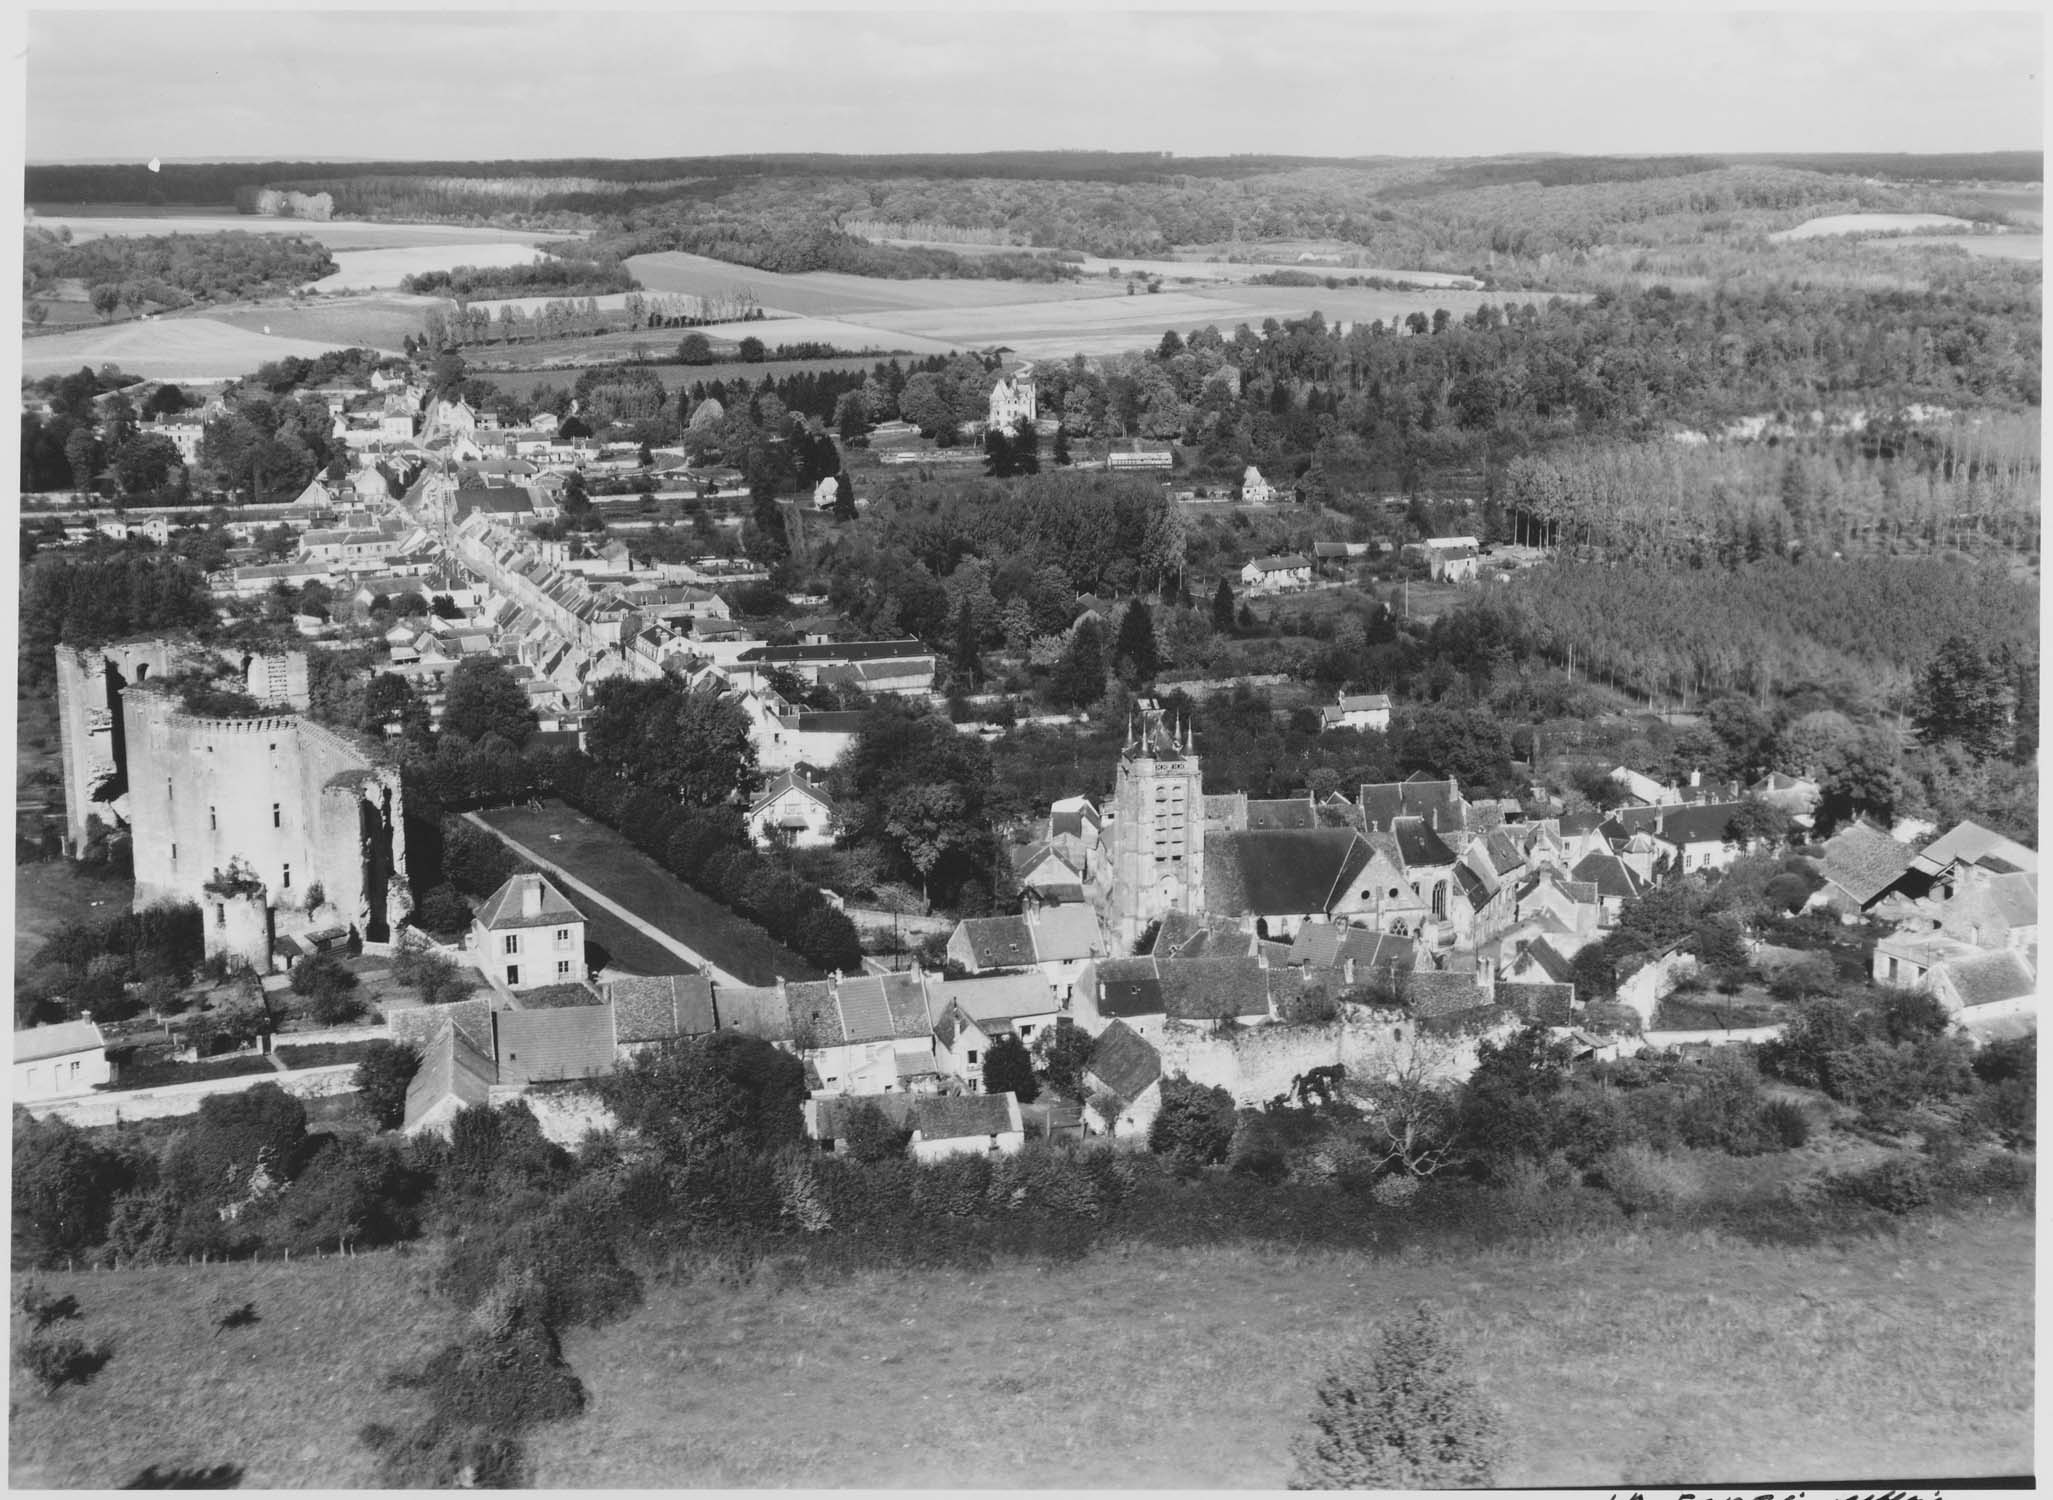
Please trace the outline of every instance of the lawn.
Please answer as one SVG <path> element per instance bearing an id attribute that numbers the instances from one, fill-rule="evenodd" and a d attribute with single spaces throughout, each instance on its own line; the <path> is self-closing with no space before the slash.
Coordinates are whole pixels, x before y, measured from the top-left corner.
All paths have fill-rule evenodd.
<path id="1" fill-rule="evenodd" d="M 1588 1235 L 1565 1243 L 1457 1257 L 1268 1254 L 1250 1250 L 1106 1252 L 1057 1271 L 1014 1264 L 986 1273 L 865 1274 L 826 1288 L 664 1286 L 625 1324 L 568 1337 L 565 1352 L 591 1391 L 587 1416 L 535 1434 L 539 1486 L 1281 1488 L 1315 1381 L 1337 1343 L 1362 1337 L 1377 1320 L 1431 1298 L 1447 1313 L 1485 1391 L 1505 1409 L 1512 1447 L 1497 1483 L 1525 1487 L 1690 1481 L 1722 1483 L 2028 1473 L 2033 1465 L 2033 1224 L 2023 1212 L 1917 1223 L 1897 1238 L 1791 1251 L 1684 1233 Z"/>
<path id="2" fill-rule="evenodd" d="M 75 1295 L 83 1316 L 67 1328 L 88 1342 L 110 1341 L 113 1358 L 89 1384 L 47 1396 L 18 1376 L 10 1392 L 8 1479 L 14 1488 L 114 1488 L 128 1485 L 147 1469 L 196 1471 L 234 1464 L 245 1487 L 369 1488 L 378 1482 L 374 1457 L 355 1435 L 364 1422 L 403 1420 L 413 1396 L 385 1390 L 385 1377 L 394 1364 L 419 1358 L 449 1338 L 460 1316 L 419 1288 L 426 1258 L 386 1253 L 351 1258 L 37 1275 L 53 1293 Z M 218 1331 L 218 1319 L 247 1302 L 259 1317 L 253 1326 Z"/>
<path id="3" fill-rule="evenodd" d="M 676 879 L 617 833 L 561 804 L 550 800 L 539 812 L 523 806 L 481 811 L 480 817 L 659 929 L 670 934 L 717 965 L 753 984 L 772 984 L 780 974 L 789 979 L 819 978 L 821 973 L 739 916 Z M 661 948 L 670 966 L 649 972 L 677 972 L 681 961 Z M 610 946 L 594 921 L 591 935 L 604 946 Z"/>
<path id="4" fill-rule="evenodd" d="M 366 294 L 301 301 L 270 300 L 209 311 L 209 319 L 261 333 L 267 326 L 275 336 L 324 340 L 366 347 L 399 349 L 407 335 L 421 335 L 429 309 L 452 306 L 445 299 L 401 294 Z"/>
<path id="5" fill-rule="evenodd" d="M 16 867 L 15 889 L 15 965 L 20 970 L 64 923 L 76 920 L 99 924 L 128 910 L 133 894 L 133 884 L 125 880 L 93 878 L 67 858 Z"/>

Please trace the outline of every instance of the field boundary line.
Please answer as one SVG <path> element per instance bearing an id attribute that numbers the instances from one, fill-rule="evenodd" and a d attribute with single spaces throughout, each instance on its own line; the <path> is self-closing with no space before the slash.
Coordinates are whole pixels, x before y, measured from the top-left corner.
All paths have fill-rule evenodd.
<path id="1" fill-rule="evenodd" d="M 594 902 L 611 914 L 709 974 L 718 983 L 736 987 L 748 987 L 744 981 L 719 966 L 682 942 L 604 895 L 585 882 L 516 839 L 485 821 L 475 812 L 462 813 L 464 819 L 495 838 L 516 853 Z"/>

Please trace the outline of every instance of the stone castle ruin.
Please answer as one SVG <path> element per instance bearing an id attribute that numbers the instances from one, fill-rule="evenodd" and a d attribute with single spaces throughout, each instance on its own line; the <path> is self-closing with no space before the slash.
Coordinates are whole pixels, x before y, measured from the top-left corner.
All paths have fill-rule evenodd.
<path id="1" fill-rule="evenodd" d="M 83 650 L 59 647 L 60 722 L 64 745 L 67 814 L 77 851 L 84 847 L 88 815 L 127 825 L 132 843 L 137 910 L 162 901 L 195 902 L 204 914 L 206 951 L 267 972 L 277 943 L 297 935 L 330 932 L 382 944 L 411 909 L 403 838 L 404 808 L 400 772 L 371 744 L 318 725 L 290 708 L 305 706 L 305 656 L 229 658 L 242 670 L 254 696 L 281 703 L 282 711 L 251 717 L 200 717 L 188 713 L 164 680 L 211 655 L 202 648 L 156 640 Z"/>

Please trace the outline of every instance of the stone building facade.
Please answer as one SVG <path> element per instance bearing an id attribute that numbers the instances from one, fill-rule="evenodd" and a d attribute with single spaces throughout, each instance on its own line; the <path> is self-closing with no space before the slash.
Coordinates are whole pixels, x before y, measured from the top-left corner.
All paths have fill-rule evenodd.
<path id="1" fill-rule="evenodd" d="M 159 901 L 192 901 L 203 909 L 208 954 L 224 953 L 268 971 L 274 943 L 293 934 L 340 926 L 373 943 L 389 942 L 393 928 L 411 909 L 405 857 L 403 796 L 398 766 L 385 764 L 374 749 L 292 713 L 243 718 L 198 718 L 185 714 L 174 696 L 140 687 L 122 695 L 137 910 Z"/>
<path id="2" fill-rule="evenodd" d="M 1199 759 L 1190 751 L 1187 727 L 1180 742 L 1160 710 L 1148 710 L 1137 737 L 1124 748 L 1117 769 L 1110 830 L 1110 924 L 1118 941 L 1129 948 L 1147 926 L 1172 911 L 1192 915 L 1204 911 L 1204 800 Z"/>

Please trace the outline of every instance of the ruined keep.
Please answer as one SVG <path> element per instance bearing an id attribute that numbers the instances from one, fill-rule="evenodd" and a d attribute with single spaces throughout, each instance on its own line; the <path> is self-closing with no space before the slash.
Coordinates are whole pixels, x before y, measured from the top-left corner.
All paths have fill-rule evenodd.
<path id="1" fill-rule="evenodd" d="M 198 718 L 185 713 L 175 696 L 139 682 L 121 695 L 137 910 L 160 901 L 191 901 L 203 909 L 208 954 L 224 953 L 267 971 L 276 942 L 299 933 L 342 927 L 369 943 L 385 943 L 411 908 L 405 861 L 401 772 L 373 747 L 291 713 L 238 718 Z"/>
<path id="2" fill-rule="evenodd" d="M 126 688 L 206 665 L 218 658 L 242 672 L 249 693 L 261 703 L 303 709 L 308 705 L 308 665 L 303 650 L 261 655 L 240 651 L 214 653 L 190 641 L 171 638 L 148 638 L 113 644 L 55 647 L 58 718 L 65 799 L 67 846 L 74 858 L 84 857 L 90 816 L 111 827 L 128 822 L 126 742 L 121 700 Z"/>

